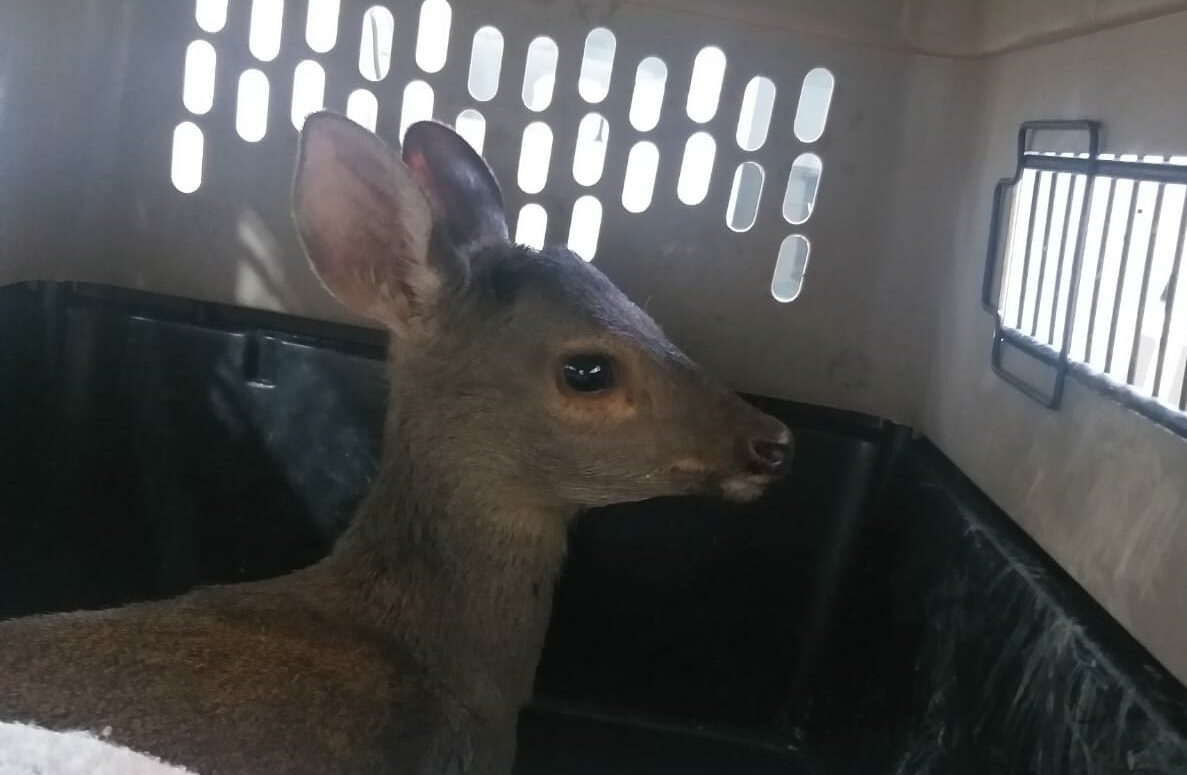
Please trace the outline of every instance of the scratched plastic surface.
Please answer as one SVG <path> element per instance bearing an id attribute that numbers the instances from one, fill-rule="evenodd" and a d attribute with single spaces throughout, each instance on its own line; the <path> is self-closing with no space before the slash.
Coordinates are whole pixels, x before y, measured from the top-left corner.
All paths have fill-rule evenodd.
<path id="1" fill-rule="evenodd" d="M 693 499 L 673 499 L 591 512 L 576 525 L 537 682 L 538 703 L 523 716 L 519 773 L 790 773 L 939 775 L 1187 772 L 1185 690 L 927 442 L 876 419 L 779 402 L 765 402 L 797 431 L 797 458 L 792 475 L 758 503 L 740 507 Z M 49 284 L 0 288 L 0 618 L 170 596 L 199 584 L 265 578 L 318 560 L 342 528 L 374 472 L 384 400 L 383 339 L 369 332 L 137 293 Z"/>

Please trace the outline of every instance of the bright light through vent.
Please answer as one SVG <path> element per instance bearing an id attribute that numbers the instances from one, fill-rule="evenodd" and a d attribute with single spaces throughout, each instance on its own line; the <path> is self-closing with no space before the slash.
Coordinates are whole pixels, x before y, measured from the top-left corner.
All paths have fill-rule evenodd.
<path id="1" fill-rule="evenodd" d="M 608 122 L 598 113 L 590 113 L 582 119 L 578 127 L 576 144 L 573 163 L 573 173 L 575 181 L 584 186 L 593 186 L 602 176 L 609 134 Z"/>
<path id="2" fill-rule="evenodd" d="M 737 129 L 736 139 L 740 148 L 747 151 L 754 151 L 762 147 L 766 140 L 775 100 L 776 90 L 774 83 L 766 77 L 758 76 L 750 81 L 745 90 Z"/>
<path id="3" fill-rule="evenodd" d="M 484 26 L 474 34 L 468 80 L 468 90 L 474 99 L 480 101 L 488 101 L 496 96 L 499 84 L 504 50 L 504 41 L 502 33 L 492 26 Z"/>
<path id="4" fill-rule="evenodd" d="M 434 96 L 432 88 L 426 82 L 417 80 L 408 83 L 404 89 L 399 133 L 401 142 L 408 127 L 417 122 L 433 118 Z"/>
<path id="5" fill-rule="evenodd" d="M 802 290 L 804 277 L 808 264 L 810 249 L 810 244 L 804 236 L 796 234 L 785 238 L 781 245 L 777 256 L 776 265 L 772 276 L 771 293 L 775 300 L 782 303 L 792 302 L 799 296 Z"/>
<path id="6" fill-rule="evenodd" d="M 617 39 L 610 30 L 603 28 L 595 28 L 586 37 L 578 88 L 579 94 L 586 102 L 597 103 L 606 98 L 610 86 Z"/>
<path id="7" fill-rule="evenodd" d="M 376 129 L 378 113 L 378 102 L 374 94 L 365 89 L 357 89 L 348 97 L 346 112 L 348 117 L 362 126 L 372 131 Z"/>
<path id="8" fill-rule="evenodd" d="M 359 68 L 364 78 L 371 81 L 380 81 L 386 77 L 390 69 L 395 21 L 393 15 L 387 8 L 380 6 L 373 6 L 364 13 L 360 45 Z"/>
<path id="9" fill-rule="evenodd" d="M 575 202 L 572 212 L 570 228 L 567 244 L 569 248 L 587 262 L 592 261 L 596 253 L 602 217 L 602 207 L 600 202 L 596 197 L 586 195 L 580 198 Z"/>
<path id="10" fill-rule="evenodd" d="M 727 59 L 721 49 L 714 47 L 706 47 L 699 52 L 694 62 L 686 107 L 688 117 L 698 123 L 704 123 L 712 119 L 717 111 Z"/>
<path id="11" fill-rule="evenodd" d="M 806 74 L 803 81 L 793 128 L 796 138 L 805 143 L 812 143 L 818 141 L 825 130 L 835 82 L 832 73 L 824 68 L 815 68 Z"/>
<path id="12" fill-rule="evenodd" d="M 212 108 L 214 96 L 216 64 L 216 53 L 214 47 L 206 41 L 197 40 L 191 43 L 187 49 L 184 68 L 183 103 L 190 112 L 197 115 L 205 114 Z"/>
<path id="13" fill-rule="evenodd" d="M 711 209 L 699 217 L 710 230 L 754 233 L 752 238 L 734 237 L 740 247 L 778 227 L 777 207 L 795 232 L 812 217 L 821 177 L 820 155 L 798 152 L 824 134 L 835 85 L 831 72 L 819 67 L 779 85 L 780 120 L 795 118 L 793 126 L 772 127 L 777 85 L 753 62 L 734 59 L 726 93 L 727 54 L 718 46 L 694 47 L 672 72 L 676 93 L 668 88 L 669 64 L 637 47 L 633 30 L 616 29 L 627 47 L 618 51 L 616 34 L 600 26 L 575 39 L 566 32 L 564 63 L 554 39 L 519 29 L 503 32 L 460 8 L 451 54 L 451 0 L 419 0 L 401 9 L 399 40 L 391 3 L 314 0 L 239 0 L 233 5 L 215 0 L 195 0 L 198 27 L 216 29 L 229 12 L 235 30 L 192 43 L 187 50 L 181 98 L 190 115 L 205 115 L 214 108 L 216 70 L 219 106 L 234 101 L 236 131 L 245 141 L 256 142 L 286 127 L 267 124 L 291 108 L 291 122 L 300 129 L 307 115 L 330 103 L 366 129 L 376 130 L 383 100 L 383 132 L 396 142 L 411 124 L 445 110 L 460 135 L 480 154 L 488 134 L 505 144 L 508 119 L 512 133 L 523 130 L 516 174 L 519 212 L 514 231 L 528 244 L 542 245 L 553 205 L 552 240 L 563 238 L 587 261 L 596 253 L 607 205 L 614 211 L 621 184 L 621 208 L 631 213 L 647 212 L 659 196 L 665 213 L 678 202 Z M 202 119 L 175 129 L 172 178 L 179 189 L 202 185 L 203 130 L 212 137 L 211 154 L 218 155 L 224 139 Z M 808 259 L 808 237 L 794 233 L 782 246 L 771 292 L 785 301 L 796 297 Z M 243 72 L 228 70 L 236 40 L 263 63 Z M 681 153 L 666 159 L 661 175 L 657 135 L 661 120 L 665 153 Z M 343 54 L 352 68 L 357 44 L 359 73 L 338 72 Z M 514 126 L 516 91 L 522 96 L 521 124 Z M 778 133 L 793 134 L 792 153 L 784 156 L 788 139 Z M 551 151 L 560 153 L 558 170 L 551 170 Z M 613 118 L 615 150 L 608 156 L 611 125 Z M 276 80 L 278 92 L 271 96 L 269 79 Z M 665 102 L 676 113 L 662 114 Z M 191 37 L 206 37 L 191 27 Z"/>
<path id="14" fill-rule="evenodd" d="M 748 231 L 756 222 L 764 181 L 764 171 L 760 165 L 751 160 L 739 165 L 735 173 L 726 218 L 729 229 L 738 232 Z"/>
<path id="15" fill-rule="evenodd" d="M 521 209 L 518 217 L 515 235 L 515 242 L 538 250 L 543 248 L 546 235 L 547 223 L 547 214 L 543 207 L 534 203 L 529 203 Z"/>
<path id="16" fill-rule="evenodd" d="M 269 94 L 269 83 L 266 76 L 259 70 L 251 69 L 244 72 L 239 79 L 238 97 L 236 111 L 236 129 L 241 138 L 249 142 L 257 142 L 265 136 L 267 129 Z"/>
<path id="17" fill-rule="evenodd" d="M 228 0 L 197 0 L 195 12 L 195 18 L 199 27 L 209 33 L 216 33 L 222 30 L 226 22 L 227 14 Z"/>
<path id="18" fill-rule="evenodd" d="M 459 135 L 465 139 L 478 154 L 483 153 L 486 126 L 484 116 L 478 111 L 471 108 L 463 111 L 457 117 L 455 128 Z"/>
<path id="19" fill-rule="evenodd" d="M 534 122 L 525 128 L 521 146 L 517 181 L 521 190 L 528 194 L 536 194 L 543 190 L 547 181 L 553 138 L 551 130 L 544 122 Z"/>
<path id="20" fill-rule="evenodd" d="M 797 225 L 806 222 L 810 217 L 814 209 L 822 171 L 822 162 L 819 156 L 811 153 L 799 154 L 792 164 L 782 207 L 784 217 L 789 223 Z"/>
<path id="21" fill-rule="evenodd" d="M 451 25 L 452 11 L 448 0 L 425 0 L 421 7 L 415 55 L 418 66 L 427 73 L 435 73 L 441 70 L 447 60 L 449 34 Z"/>
<path id="22" fill-rule="evenodd" d="M 686 145 L 677 186 L 677 194 L 680 201 L 687 205 L 696 205 L 701 203 L 707 194 L 709 188 L 716 149 L 716 145 L 712 136 L 705 132 L 698 132 L 690 137 Z"/>
<path id="23" fill-rule="evenodd" d="M 545 37 L 536 37 L 529 46 L 526 57 L 522 96 L 524 104 L 530 111 L 543 111 L 551 103 L 555 81 L 555 73 L 559 52 L 556 44 L 552 39 Z"/>
<path id="24" fill-rule="evenodd" d="M 308 0 L 308 5 L 306 23 L 306 40 L 311 50 L 320 53 L 326 53 L 334 47 L 337 37 L 340 7 L 340 0 Z"/>
<path id="25" fill-rule="evenodd" d="M 324 107 L 325 73 L 322 67 L 312 60 L 305 60 L 295 67 L 292 100 L 291 120 L 295 128 L 300 129 L 304 124 L 306 117 Z"/>
<path id="26" fill-rule="evenodd" d="M 641 213 L 647 210 L 651 203 L 658 169 L 659 153 L 657 146 L 650 141 L 642 141 L 634 145 L 629 153 L 625 172 L 622 202 L 624 209 L 632 213 Z"/>
<path id="27" fill-rule="evenodd" d="M 630 106 L 629 119 L 632 126 L 640 132 L 646 132 L 656 128 L 660 118 L 667 77 L 667 68 L 663 60 L 656 57 L 649 57 L 641 61 L 636 71 L 635 82 Z"/>
<path id="28" fill-rule="evenodd" d="M 259 61 L 268 62 L 276 58 L 279 53 L 282 31 L 284 4 L 283 0 L 252 0 L 249 35 L 249 50 Z"/>
<path id="29" fill-rule="evenodd" d="M 174 128 L 171 169 L 172 183 L 179 192 L 188 194 L 198 190 L 202 181 L 204 142 L 203 134 L 197 125 L 191 122 L 185 122 Z"/>

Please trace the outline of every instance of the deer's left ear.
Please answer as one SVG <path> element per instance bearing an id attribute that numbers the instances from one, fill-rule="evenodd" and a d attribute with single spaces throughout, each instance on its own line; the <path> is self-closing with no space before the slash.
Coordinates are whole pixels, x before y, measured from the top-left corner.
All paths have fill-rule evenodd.
<path id="1" fill-rule="evenodd" d="M 402 149 L 403 161 L 427 194 L 433 210 L 433 220 L 446 247 L 463 259 L 478 246 L 508 242 L 508 230 L 500 187 L 489 167 L 464 139 L 447 126 L 431 121 L 413 123 L 405 133 Z"/>

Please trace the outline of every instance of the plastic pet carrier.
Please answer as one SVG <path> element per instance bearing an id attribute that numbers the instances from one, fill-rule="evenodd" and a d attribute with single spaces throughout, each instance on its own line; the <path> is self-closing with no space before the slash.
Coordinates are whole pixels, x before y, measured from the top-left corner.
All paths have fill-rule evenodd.
<path id="1" fill-rule="evenodd" d="M 520 717 L 516 773 L 1060 773 L 1187 773 L 1187 138 L 1187 3 L 993 0 L 408 0 L 5 0 L 0 15 L 0 619 L 168 598 L 207 584 L 267 579 L 317 562 L 342 532 L 377 472 L 385 406 L 387 333 L 335 303 L 308 267 L 289 210 L 299 127 L 321 107 L 342 113 L 397 146 L 409 124 L 430 117 L 449 124 L 486 157 L 502 185 L 511 237 L 531 247 L 562 243 L 606 274 L 701 365 L 793 429 L 797 448 L 790 474 L 750 505 L 686 496 L 594 509 L 574 525 L 531 704 Z"/>

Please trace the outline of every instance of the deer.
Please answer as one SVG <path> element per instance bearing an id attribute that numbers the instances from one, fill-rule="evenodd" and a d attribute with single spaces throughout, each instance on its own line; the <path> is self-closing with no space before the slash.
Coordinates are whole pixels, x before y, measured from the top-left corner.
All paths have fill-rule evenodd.
<path id="1" fill-rule="evenodd" d="M 708 495 L 741 502 L 755 499 L 790 466 L 793 438 L 787 427 L 708 376 L 599 270 L 563 247 L 528 248 L 510 240 L 501 189 L 486 161 L 447 125 L 426 120 L 409 126 L 399 152 L 346 117 L 323 111 L 309 116 L 300 135 L 292 198 L 297 233 L 313 271 L 335 300 L 390 331 L 388 403 L 378 472 L 350 523 L 324 559 L 279 578 L 198 588 L 180 597 L 101 610 L 36 615 L 0 623 L 0 719 L 56 730 L 101 730 L 107 740 L 199 773 L 398 773 L 507 775 L 515 762 L 517 713 L 530 701 L 570 526 L 578 515 L 595 507 L 667 496 Z"/>

